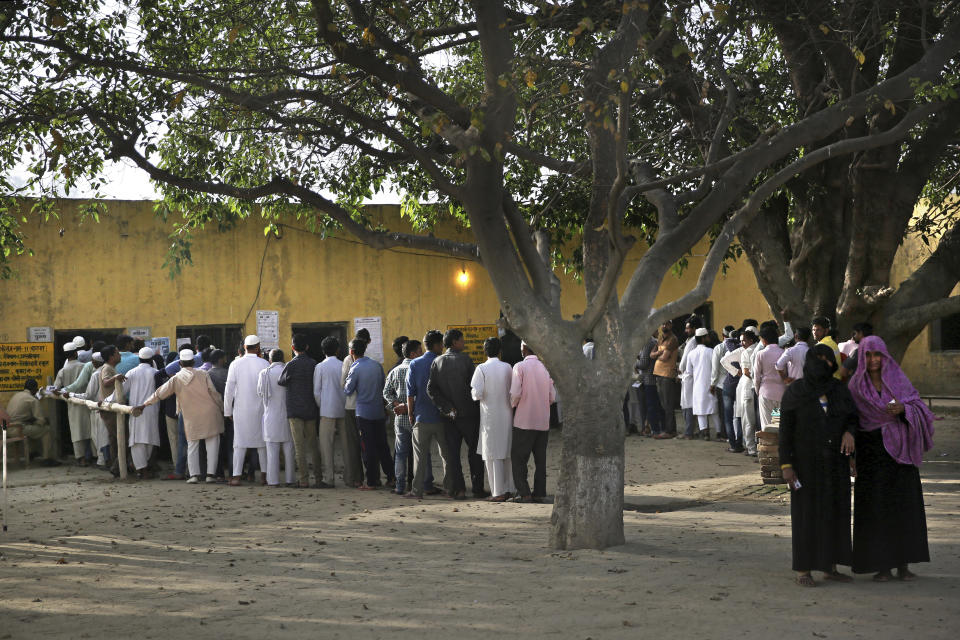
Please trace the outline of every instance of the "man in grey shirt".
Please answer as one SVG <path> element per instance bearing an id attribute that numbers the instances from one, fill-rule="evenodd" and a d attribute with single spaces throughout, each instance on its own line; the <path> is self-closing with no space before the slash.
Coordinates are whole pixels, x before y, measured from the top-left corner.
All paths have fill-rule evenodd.
<path id="1" fill-rule="evenodd" d="M 451 459 L 448 463 L 448 472 L 452 477 L 453 499 L 465 499 L 465 488 L 460 451 L 462 443 L 466 441 L 473 495 L 479 499 L 489 495 L 484 489 L 484 467 L 482 457 L 477 451 L 479 436 L 480 417 L 479 404 L 472 399 L 470 383 L 474 372 L 474 363 L 463 350 L 465 343 L 462 331 L 451 329 L 444 334 L 443 343 L 446 351 L 432 362 L 426 392 L 444 418 L 446 436 Z"/>

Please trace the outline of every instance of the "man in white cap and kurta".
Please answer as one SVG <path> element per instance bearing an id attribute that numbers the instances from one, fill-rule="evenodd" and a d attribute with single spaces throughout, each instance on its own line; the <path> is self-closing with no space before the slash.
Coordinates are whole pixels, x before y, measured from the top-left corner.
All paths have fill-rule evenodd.
<path id="1" fill-rule="evenodd" d="M 139 416 L 131 416 L 128 422 L 131 455 L 138 478 L 144 479 L 153 447 L 160 447 L 159 428 L 159 406 L 151 405 Z M 153 363 L 154 350 L 144 346 L 138 353 L 140 364 L 126 374 L 128 401 L 129 405 L 136 406 L 143 405 L 156 390 L 156 369 Z"/>
<path id="2" fill-rule="evenodd" d="M 713 349 L 707 346 L 709 339 L 709 331 L 703 327 L 698 327 L 694 333 L 694 342 L 684 355 L 684 373 L 688 374 L 690 382 L 690 402 L 698 423 L 700 433 L 704 439 L 709 439 L 709 423 L 713 420 L 715 429 L 719 431 L 719 420 L 718 405 L 716 397 L 711 391 L 711 387 L 713 364 Z"/>
<path id="3" fill-rule="evenodd" d="M 267 457 L 262 425 L 263 417 L 263 406 L 257 392 L 259 373 L 270 365 L 260 357 L 260 338 L 255 335 L 248 335 L 244 341 L 245 354 L 231 363 L 228 370 L 224 400 L 224 416 L 233 418 L 234 430 L 233 475 L 230 482 L 230 486 L 239 486 L 246 450 L 250 448 L 257 449 L 261 468 L 261 480 L 265 481 L 264 473 Z"/>
<path id="4" fill-rule="evenodd" d="M 196 484 L 200 479 L 200 461 L 199 452 L 200 440 L 204 441 L 207 461 L 206 483 L 214 483 L 219 451 L 220 435 L 223 431 L 223 401 L 206 372 L 195 368 L 195 354 L 190 348 L 179 351 L 180 370 L 161 386 L 144 402 L 134 408 L 134 416 L 141 416 L 145 409 L 175 394 L 177 399 L 177 413 L 182 415 L 187 442 L 188 478 L 187 483 Z M 157 424 L 156 413 L 153 419 L 154 429 Z"/>
<path id="5" fill-rule="evenodd" d="M 86 445 L 91 436 L 90 427 L 89 410 L 81 405 L 70 403 L 66 406 L 75 459 L 80 466 L 87 466 L 88 462 L 86 458 Z M 77 345 L 72 341 L 62 345 L 67 361 L 57 374 L 53 385 L 59 390 L 74 383 L 80 375 L 84 367 L 77 358 Z"/>

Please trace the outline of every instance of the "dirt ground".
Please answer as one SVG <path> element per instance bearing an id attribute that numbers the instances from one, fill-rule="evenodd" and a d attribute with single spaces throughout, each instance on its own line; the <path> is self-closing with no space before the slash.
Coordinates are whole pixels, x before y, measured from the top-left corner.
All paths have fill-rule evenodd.
<path id="1" fill-rule="evenodd" d="M 0 534 L 0 638 L 406 638 L 473 637 L 640 638 L 661 634 L 671 638 L 957 638 L 960 608 L 960 417 L 938 421 L 936 443 L 922 468 L 932 562 L 915 566 L 918 582 L 875 584 L 865 575 L 849 585 L 822 583 L 815 590 L 795 587 L 790 569 L 789 497 L 782 490 L 761 485 L 757 464 L 715 442 L 655 441 L 634 436 L 627 438 L 625 545 L 603 551 L 555 552 L 546 546 L 551 506 L 399 499 L 383 491 L 275 489 L 151 481 L 116 482 L 103 472 L 72 467 L 12 471 L 7 533 Z M 560 439 L 554 432 L 550 445 L 550 482 L 555 481 Z"/>

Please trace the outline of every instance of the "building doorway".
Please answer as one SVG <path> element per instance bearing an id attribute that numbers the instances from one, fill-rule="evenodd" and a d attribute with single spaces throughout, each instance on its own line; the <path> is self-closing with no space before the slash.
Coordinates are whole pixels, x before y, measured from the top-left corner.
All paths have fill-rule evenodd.
<path id="1" fill-rule="evenodd" d="M 708 302 L 696 308 L 692 314 L 699 316 L 702 321 L 704 328 L 713 329 L 713 317 L 712 302 Z M 676 335 L 682 344 L 686 338 L 685 333 L 685 325 L 687 320 L 691 314 L 685 314 L 672 320 L 675 335 Z"/>
<path id="2" fill-rule="evenodd" d="M 321 347 L 322 340 L 329 336 L 335 337 L 339 342 L 338 358 L 342 360 L 347 356 L 349 346 L 347 341 L 348 327 L 348 322 L 316 322 L 312 323 L 292 323 L 291 328 L 292 335 L 304 335 L 308 344 L 308 355 L 318 362 L 324 361 L 325 357 Z"/>
<path id="3" fill-rule="evenodd" d="M 226 355 L 225 366 L 229 364 L 236 357 L 243 338 L 243 325 L 237 324 L 223 324 L 219 325 L 198 325 L 176 326 L 176 340 L 189 339 L 191 345 L 195 347 L 198 336 L 204 335 L 210 338 L 212 345 L 224 351 Z M 171 352 L 180 351 L 176 344 L 171 344 Z"/>

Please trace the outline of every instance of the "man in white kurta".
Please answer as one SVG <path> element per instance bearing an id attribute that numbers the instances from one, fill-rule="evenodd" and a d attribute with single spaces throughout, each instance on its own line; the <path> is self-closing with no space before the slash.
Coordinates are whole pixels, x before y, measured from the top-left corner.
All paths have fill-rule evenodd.
<path id="1" fill-rule="evenodd" d="M 86 444 L 90 437 L 90 431 L 89 410 L 84 406 L 68 402 L 67 407 L 68 420 L 74 452 L 74 456 L 78 464 L 86 465 Z M 63 350 L 67 359 L 64 365 L 57 374 L 53 386 L 60 390 L 74 383 L 80 375 L 84 367 L 77 358 L 77 347 L 72 341 L 63 345 Z"/>
<path id="2" fill-rule="evenodd" d="M 477 366 L 471 380 L 471 395 L 474 400 L 479 401 L 480 411 L 480 427 L 478 452 L 483 458 L 492 494 L 487 500 L 494 502 L 504 502 L 516 491 L 513 483 L 512 464 L 510 459 L 513 413 L 510 402 L 510 389 L 512 377 L 512 367 L 499 359 L 502 344 L 498 338 L 487 338 L 483 344 L 488 360 Z"/>
<path id="3" fill-rule="evenodd" d="M 700 432 L 705 438 L 709 438 L 709 422 L 714 422 L 714 427 L 718 428 L 718 406 L 715 394 L 711 391 L 713 376 L 713 350 L 705 344 L 708 339 L 708 332 L 706 328 L 697 328 L 695 334 L 695 347 L 684 354 L 686 369 L 691 381 L 690 401 L 693 412 L 697 419 Z"/>
<path id="4" fill-rule="evenodd" d="M 258 373 L 257 394 L 261 400 L 263 408 L 263 437 L 266 447 L 266 468 L 267 484 L 271 486 L 279 486 L 280 453 L 282 448 L 284 461 L 285 481 L 288 486 L 293 486 L 295 482 L 294 457 L 294 445 L 286 409 L 286 388 L 279 385 L 279 379 L 284 367 L 284 353 L 279 349 L 273 349 L 270 353 L 270 365 Z"/>
<path id="5" fill-rule="evenodd" d="M 255 335 L 249 335 L 244 339 L 245 355 L 234 360 L 229 366 L 223 403 L 225 417 L 232 417 L 234 426 L 233 459 L 233 476 L 230 483 L 233 487 L 239 485 L 247 449 L 257 449 L 261 467 L 261 473 L 265 471 L 266 463 L 266 446 L 263 437 L 263 404 L 257 393 L 259 373 L 270 365 L 260 357 L 260 339 Z"/>
<path id="6" fill-rule="evenodd" d="M 159 405 L 152 405 L 145 408 L 141 415 L 128 417 L 129 434 L 128 441 L 131 451 L 131 456 L 139 477 L 142 478 L 154 447 L 160 446 L 159 427 Z M 156 391 L 156 369 L 153 363 L 154 350 L 145 346 L 138 353 L 140 364 L 126 374 L 127 382 L 127 399 L 130 406 L 140 406 Z"/>

